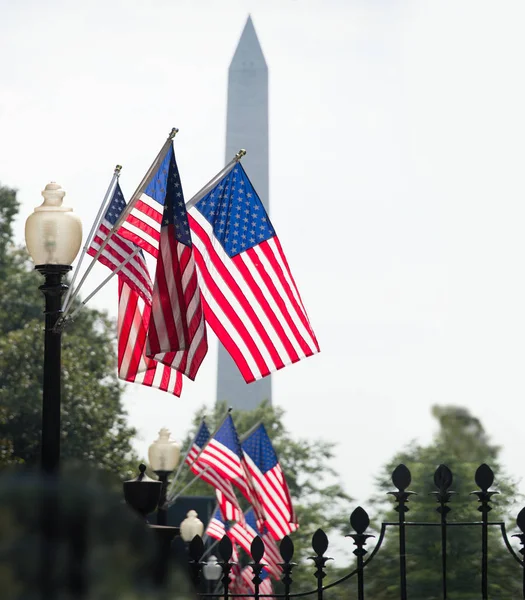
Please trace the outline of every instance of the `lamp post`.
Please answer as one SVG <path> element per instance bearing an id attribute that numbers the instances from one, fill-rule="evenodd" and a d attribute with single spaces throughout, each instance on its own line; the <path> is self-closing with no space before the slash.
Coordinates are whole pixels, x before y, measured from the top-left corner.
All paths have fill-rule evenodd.
<path id="1" fill-rule="evenodd" d="M 204 578 L 206 581 L 206 592 L 211 594 L 212 590 L 216 593 L 216 585 L 222 575 L 222 568 L 217 559 L 215 555 L 210 555 L 209 559 L 207 560 L 202 569 Z"/>
<path id="2" fill-rule="evenodd" d="M 157 475 L 162 484 L 161 492 L 157 512 L 157 525 L 167 525 L 167 516 L 166 499 L 168 484 L 168 478 L 178 465 L 180 457 L 180 444 L 170 439 L 170 433 L 168 429 L 162 428 L 159 432 L 159 438 L 150 445 L 148 451 L 148 455 L 150 466 Z"/>
<path id="3" fill-rule="evenodd" d="M 72 213 L 72 209 L 61 205 L 66 192 L 55 181 L 47 184 L 42 194 L 45 200 L 26 220 L 25 231 L 26 245 L 37 270 L 44 276 L 44 284 L 39 287 L 45 298 L 45 329 L 41 452 L 41 465 L 44 472 L 55 473 L 59 468 L 60 450 L 61 368 L 61 331 L 56 326 L 62 312 L 61 302 L 62 296 L 68 288 L 63 281 L 63 276 L 71 270 L 71 264 L 77 255 L 82 239 L 82 226 L 78 217 Z"/>

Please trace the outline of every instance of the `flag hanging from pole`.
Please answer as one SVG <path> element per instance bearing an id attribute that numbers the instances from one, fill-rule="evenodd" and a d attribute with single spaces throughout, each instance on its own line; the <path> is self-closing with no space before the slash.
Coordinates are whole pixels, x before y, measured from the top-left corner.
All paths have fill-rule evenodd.
<path id="1" fill-rule="evenodd" d="M 270 439 L 262 422 L 242 443 L 245 461 L 256 493 L 260 503 L 264 509 L 265 517 L 264 525 L 276 540 L 280 540 L 286 535 L 297 530 L 298 526 L 288 486 L 285 477 Z"/>
<path id="2" fill-rule="evenodd" d="M 210 433 L 204 420 L 203 420 L 196 435 L 185 461 L 189 466 L 191 471 L 202 480 L 215 488 L 217 500 L 224 519 L 232 521 L 244 521 L 244 516 L 237 498 L 230 482 L 224 479 L 213 466 L 201 464 L 197 459 L 203 449 L 206 445 L 210 438 Z"/>
<path id="3" fill-rule="evenodd" d="M 113 233 L 97 259 L 111 270 L 115 271 L 120 268 L 122 264 L 126 263 L 119 272 L 120 277 L 147 302 L 151 303 L 152 295 L 152 284 L 145 260 L 142 252 L 135 253 L 137 246 L 117 235 Z M 93 238 L 87 252 L 91 256 L 96 256 L 126 205 L 119 183 L 117 182 L 107 209 Z"/>
<path id="4" fill-rule="evenodd" d="M 319 352 L 319 347 L 280 243 L 263 205 L 241 164 L 237 164 L 212 190 L 196 203 L 189 214 L 189 219 L 204 306 L 206 320 L 237 365 L 246 382 L 252 382 L 288 365 Z"/>
<path id="5" fill-rule="evenodd" d="M 147 356 L 181 372 L 193 380 L 207 352 L 207 336 L 198 283 L 187 216 L 179 174 L 173 150 L 169 155 L 168 173 L 162 185 L 164 193 L 163 218 L 160 233 L 160 245 L 157 262 L 151 314 L 147 337 Z"/>
<path id="6" fill-rule="evenodd" d="M 88 254 L 95 256 L 106 238 L 110 237 L 97 260 L 115 272 L 125 263 L 118 273 L 118 377 L 124 381 L 138 383 L 180 396 L 182 389 L 182 377 L 180 373 L 145 356 L 146 335 L 152 300 L 152 284 L 143 254 L 137 246 L 115 234 L 108 236 L 111 230 L 125 208 L 126 203 L 118 182 L 107 210 L 95 235 L 88 249 Z"/>
<path id="7" fill-rule="evenodd" d="M 209 467 L 212 469 L 222 478 L 236 486 L 251 504 L 254 500 L 251 485 L 243 461 L 243 455 L 241 445 L 231 415 L 228 414 L 219 428 L 204 447 L 194 463 L 196 467 L 203 470 Z"/>

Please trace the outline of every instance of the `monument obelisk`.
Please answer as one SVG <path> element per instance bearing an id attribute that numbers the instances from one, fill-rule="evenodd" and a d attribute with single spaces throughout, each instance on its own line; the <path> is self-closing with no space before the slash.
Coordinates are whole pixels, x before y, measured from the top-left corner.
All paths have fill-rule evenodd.
<path id="1" fill-rule="evenodd" d="M 230 161 L 240 148 L 246 148 L 247 154 L 243 159 L 243 164 L 267 211 L 269 212 L 268 97 L 268 69 L 251 17 L 248 18 L 229 67 L 227 110 L 226 145 L 226 162 Z M 217 387 L 217 402 L 225 401 L 230 406 L 237 409 L 251 410 L 265 400 L 271 401 L 271 380 L 269 376 L 250 384 L 246 384 L 237 367 L 223 346 L 219 343 Z"/>

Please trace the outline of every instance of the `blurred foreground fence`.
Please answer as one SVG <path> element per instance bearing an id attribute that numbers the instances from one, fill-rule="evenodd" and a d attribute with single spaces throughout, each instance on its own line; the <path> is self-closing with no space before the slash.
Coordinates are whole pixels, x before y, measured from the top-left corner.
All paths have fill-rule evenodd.
<path id="1" fill-rule="evenodd" d="M 202 538 L 197 537 L 187 546 L 178 536 L 172 541 L 166 536 L 167 528 L 152 528 L 115 498 L 109 499 L 98 482 L 76 481 L 64 477 L 59 481 L 42 482 L 39 477 L 15 476 L 4 478 L 0 486 L 0 595 L 2 599 L 126 599 L 173 598 L 178 600 L 232 598 L 315 598 L 319 600 L 346 598 L 359 600 L 396 597 L 405 600 L 454 599 L 525 598 L 525 508 L 517 516 L 519 551 L 512 546 L 504 522 L 490 520 L 494 476 L 488 465 L 481 465 L 474 474 L 478 490 L 471 493 L 478 502 L 479 520 L 469 521 L 451 519 L 453 475 L 447 466 L 440 465 L 434 473 L 436 520 L 407 521 L 408 501 L 416 493 L 408 490 L 412 477 L 406 466 L 400 464 L 392 474 L 394 506 L 398 519 L 384 522 L 371 532 L 369 514 L 360 506 L 351 513 L 349 538 L 353 541 L 354 563 L 345 574 L 327 582 L 328 538 L 321 528 L 313 535 L 311 563 L 295 565 L 293 540 L 287 536 L 280 542 L 281 576 L 273 592 L 268 593 L 262 575 L 264 567 L 264 542 L 257 536 L 251 544 L 251 561 L 243 571 L 249 574 L 251 593 L 237 593 L 241 569 L 232 560 L 232 544 L 227 534 L 219 543 L 220 575 L 212 590 L 203 575 L 207 556 Z M 424 598 L 410 595 L 410 580 L 419 574 L 410 565 L 410 531 L 422 529 L 435 532 L 436 559 L 434 566 L 439 582 L 439 590 Z M 505 596 L 491 590 L 492 565 L 505 553 L 512 561 L 517 593 Z M 374 576 L 370 565 L 388 549 L 395 562 L 389 594 L 382 595 L 369 589 Z M 465 557 L 478 575 L 465 584 L 472 586 L 468 593 L 460 595 L 450 586 L 450 575 Z M 475 530 L 476 549 L 470 543 L 464 547 L 469 556 L 450 555 L 450 533 Z M 294 575 L 299 569 L 313 571 L 311 589 L 294 591 Z"/>

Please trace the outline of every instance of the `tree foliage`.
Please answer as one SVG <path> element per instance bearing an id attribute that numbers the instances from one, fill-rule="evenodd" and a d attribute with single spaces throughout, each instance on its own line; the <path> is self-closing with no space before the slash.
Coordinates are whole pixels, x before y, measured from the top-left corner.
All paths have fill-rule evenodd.
<path id="1" fill-rule="evenodd" d="M 38 288 L 43 282 L 42 277 L 34 270 L 25 250 L 14 245 L 12 225 L 19 208 L 14 190 L 0 186 L 0 465 L 22 462 L 30 466 L 38 464 L 40 440 L 44 344 L 43 321 L 44 298 Z M 129 461 L 132 455 L 131 440 L 136 431 L 127 425 L 121 399 L 122 389 L 116 376 L 115 326 L 105 313 L 85 308 L 71 325 L 67 326 L 63 334 L 62 367 L 62 435 L 61 458 L 66 461 L 80 461 L 109 470 L 124 477 L 130 474 Z"/>
<path id="2" fill-rule="evenodd" d="M 463 408 L 451 406 L 438 406 L 433 408 L 433 415 L 438 422 L 439 428 L 433 443 L 427 446 L 411 444 L 391 459 L 376 482 L 379 492 L 372 503 L 371 516 L 374 508 L 380 513 L 378 521 L 397 521 L 398 517 L 391 504 L 385 505 L 386 494 L 394 489 L 390 476 L 397 465 L 405 464 L 412 473 L 412 483 L 409 489 L 418 493 L 410 499 L 407 521 L 439 522 L 436 499 L 431 493 L 436 490 L 434 473 L 439 464 L 446 464 L 453 473 L 453 482 L 450 489 L 455 492 L 450 501 L 448 519 L 452 521 L 480 521 L 476 497 L 469 494 L 477 488 L 474 479 L 476 469 L 483 463 L 489 464 L 495 474 L 494 488 L 501 494 L 493 497 L 490 520 L 494 521 L 507 519 L 510 512 L 515 517 L 516 486 L 502 471 L 498 458 L 500 449 L 491 443 L 480 421 Z M 481 587 L 481 534 L 478 527 L 453 527 L 449 529 L 447 544 L 448 572 L 448 599 L 453 600 L 468 600 L 479 596 Z M 441 578 L 440 527 L 427 528 L 407 527 L 407 542 L 408 598 L 441 599 Z M 390 529 L 384 545 L 367 569 L 367 597 L 373 600 L 399 599 L 399 550 L 397 532 Z M 521 570 L 504 546 L 499 529 L 494 529 L 489 535 L 489 597 L 494 600 L 520 597 Z"/>

